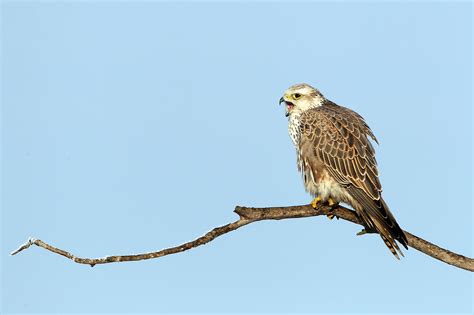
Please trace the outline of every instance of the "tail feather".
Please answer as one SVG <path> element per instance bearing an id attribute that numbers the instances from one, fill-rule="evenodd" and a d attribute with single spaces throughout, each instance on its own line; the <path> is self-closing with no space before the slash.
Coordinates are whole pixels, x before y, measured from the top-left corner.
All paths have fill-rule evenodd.
<path id="1" fill-rule="evenodd" d="M 397 259 L 404 256 L 396 241 L 397 241 L 406 249 L 408 249 L 408 241 L 405 234 L 396 221 L 388 206 L 382 198 L 375 200 L 366 195 L 361 189 L 354 187 L 350 187 L 350 192 L 352 196 L 358 204 L 353 205 L 355 209 L 369 229 L 373 230 L 379 234 L 386 245 L 392 253 Z"/>

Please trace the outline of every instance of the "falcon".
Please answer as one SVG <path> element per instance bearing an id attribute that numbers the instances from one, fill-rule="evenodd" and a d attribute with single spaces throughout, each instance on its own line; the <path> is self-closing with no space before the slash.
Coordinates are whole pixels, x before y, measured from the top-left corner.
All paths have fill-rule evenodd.
<path id="1" fill-rule="evenodd" d="M 379 234 L 394 256 L 399 259 L 403 254 L 398 245 L 397 241 L 407 249 L 408 242 L 405 234 L 398 224 L 382 197 L 382 188 L 379 180 L 374 148 L 369 138 L 378 144 L 378 141 L 365 121 L 359 114 L 347 108 L 340 106 L 325 98 L 318 90 L 307 84 L 296 84 L 287 89 L 280 100 L 280 104 L 285 103 L 289 134 L 296 149 L 298 170 L 302 173 L 305 189 L 315 198 L 310 204 L 316 209 L 325 203 L 334 208 L 341 202 L 348 204 L 353 207 L 365 227 L 360 233 L 375 232 Z M 333 215 L 328 216 L 331 220 Z"/>

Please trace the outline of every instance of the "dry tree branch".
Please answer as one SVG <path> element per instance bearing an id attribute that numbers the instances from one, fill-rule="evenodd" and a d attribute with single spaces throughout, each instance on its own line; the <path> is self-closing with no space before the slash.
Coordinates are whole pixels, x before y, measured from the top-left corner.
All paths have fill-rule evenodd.
<path id="1" fill-rule="evenodd" d="M 32 245 L 36 245 L 54 253 L 61 255 L 80 264 L 87 264 L 92 267 L 97 264 L 103 264 L 117 262 L 121 262 L 136 261 L 157 258 L 164 256 L 182 252 L 207 243 L 224 234 L 228 233 L 253 222 L 264 220 L 276 220 L 333 214 L 337 217 L 357 224 L 361 224 L 355 212 L 347 208 L 340 206 L 332 210 L 327 206 L 323 206 L 318 209 L 314 209 L 309 205 L 302 205 L 298 206 L 261 208 L 236 207 L 234 212 L 240 216 L 239 220 L 213 229 L 204 235 L 192 241 L 173 247 L 154 252 L 132 255 L 127 255 L 109 256 L 101 258 L 84 258 L 78 257 L 64 250 L 55 247 L 38 239 L 30 239 L 10 255 L 15 255 L 28 248 Z M 410 233 L 405 231 L 408 241 L 409 246 L 434 258 L 456 267 L 470 271 L 474 271 L 474 259 L 454 253 L 422 239 Z"/>

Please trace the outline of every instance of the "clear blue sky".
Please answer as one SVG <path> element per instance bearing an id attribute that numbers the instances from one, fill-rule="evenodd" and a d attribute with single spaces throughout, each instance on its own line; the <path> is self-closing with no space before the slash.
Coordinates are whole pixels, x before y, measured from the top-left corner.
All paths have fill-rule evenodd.
<path id="1" fill-rule="evenodd" d="M 234 205 L 263 206 L 293 205 L 310 202 L 296 168 L 295 153 L 287 133 L 287 120 L 277 102 L 286 87 L 305 81 L 320 89 L 329 98 L 362 114 L 382 143 L 377 149 L 384 196 L 403 228 L 458 253 L 473 256 L 472 173 L 472 7 L 471 3 L 281 2 L 188 3 L 79 1 L 74 3 L 6 1 L 2 3 L 2 112 L 1 311 L 7 313 L 227 312 L 400 313 L 471 313 L 473 309 L 473 275 L 437 261 L 411 249 L 402 261 L 396 261 L 375 234 L 356 238 L 360 226 L 323 217 L 256 223 L 224 236 L 207 245 L 184 253 L 150 261 L 96 266 L 79 265 L 35 247 L 13 258 L 7 254 L 32 235 L 82 256 L 93 257 L 151 251 L 188 241 L 219 225 L 235 220 Z"/>

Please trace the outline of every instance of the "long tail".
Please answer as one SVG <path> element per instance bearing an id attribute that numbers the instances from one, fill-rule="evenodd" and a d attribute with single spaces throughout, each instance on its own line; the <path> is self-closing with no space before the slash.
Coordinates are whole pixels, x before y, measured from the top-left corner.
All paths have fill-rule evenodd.
<path id="1" fill-rule="evenodd" d="M 397 241 L 407 249 L 408 249 L 408 241 L 405 234 L 398 224 L 391 212 L 388 206 L 382 198 L 378 200 L 374 200 L 369 197 L 361 190 L 354 187 L 350 193 L 359 204 L 360 205 L 353 205 L 357 212 L 363 220 L 368 228 L 377 232 L 395 257 L 400 260 L 399 255 L 404 256 L 396 241 Z"/>

